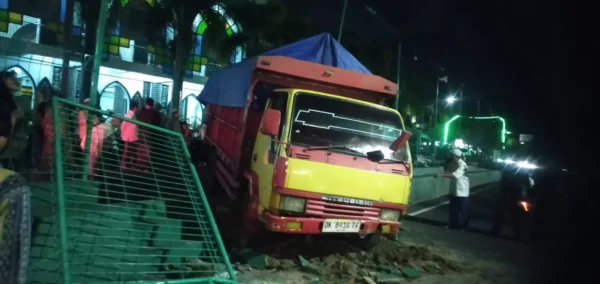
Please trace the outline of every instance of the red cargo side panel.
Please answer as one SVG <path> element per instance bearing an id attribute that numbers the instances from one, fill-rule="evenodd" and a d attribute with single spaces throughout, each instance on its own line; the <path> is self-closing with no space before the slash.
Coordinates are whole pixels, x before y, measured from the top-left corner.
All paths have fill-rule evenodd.
<path id="1" fill-rule="evenodd" d="M 219 156 L 227 167 L 233 172 L 237 171 L 237 167 L 239 163 L 240 153 L 241 155 L 240 143 L 242 140 L 242 133 L 244 114 L 245 109 L 243 108 L 218 106 L 219 105 L 209 105 L 208 108 L 207 137 L 217 149 Z"/>

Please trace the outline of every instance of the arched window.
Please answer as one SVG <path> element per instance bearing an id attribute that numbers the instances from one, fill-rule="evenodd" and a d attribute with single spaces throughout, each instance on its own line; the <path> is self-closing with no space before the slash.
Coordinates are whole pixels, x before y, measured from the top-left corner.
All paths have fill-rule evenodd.
<path id="1" fill-rule="evenodd" d="M 194 129 L 202 124 L 202 119 L 203 115 L 204 107 L 198 100 L 195 94 L 190 94 L 184 98 L 180 106 L 180 118 L 186 121 L 190 126 L 190 128 Z"/>
<path id="2" fill-rule="evenodd" d="M 100 107 L 103 110 L 110 110 L 117 114 L 125 115 L 128 109 L 130 100 L 130 96 L 128 92 L 124 86 L 120 82 L 114 81 L 106 86 L 100 93 L 100 99 L 99 97 Z"/>
<path id="3" fill-rule="evenodd" d="M 207 57 L 203 52 L 203 39 L 204 33 L 209 26 L 199 13 L 194 20 L 192 29 L 196 32 L 196 45 L 190 60 L 192 61 L 188 63 L 195 75 L 205 75 L 207 68 L 210 68 Z M 242 31 L 240 25 L 229 16 L 225 8 L 220 5 L 214 5 L 212 9 L 223 17 L 225 23 L 225 32 L 229 37 Z M 238 46 L 231 55 L 230 63 L 235 63 L 239 62 L 245 57 L 243 46 Z"/>
<path id="4" fill-rule="evenodd" d="M 144 100 L 139 91 L 137 91 L 134 95 L 131 100 L 134 102 L 136 102 L 138 104 L 138 108 L 142 108 L 144 105 Z"/>
<path id="5" fill-rule="evenodd" d="M 44 77 L 38 84 L 36 92 L 34 96 L 34 101 L 37 102 L 49 102 L 52 98 L 52 96 L 56 94 L 54 89 L 50 81 L 47 77 Z"/>

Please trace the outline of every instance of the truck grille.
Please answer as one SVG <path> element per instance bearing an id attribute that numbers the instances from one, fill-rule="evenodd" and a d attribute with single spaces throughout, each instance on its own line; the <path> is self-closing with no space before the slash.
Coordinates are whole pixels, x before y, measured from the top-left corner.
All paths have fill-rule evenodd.
<path id="1" fill-rule="evenodd" d="M 305 213 L 310 216 L 333 218 L 341 218 L 364 219 L 378 219 L 380 210 L 379 208 L 361 206 L 335 203 L 321 200 L 312 200 L 308 199 Z"/>

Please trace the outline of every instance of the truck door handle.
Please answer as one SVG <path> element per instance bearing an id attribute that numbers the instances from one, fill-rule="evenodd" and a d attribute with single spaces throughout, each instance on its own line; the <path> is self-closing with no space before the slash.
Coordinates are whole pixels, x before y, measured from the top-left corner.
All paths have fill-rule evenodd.
<path id="1" fill-rule="evenodd" d="M 253 161 L 256 161 L 257 159 L 257 154 L 255 154 L 257 153 L 253 154 Z"/>

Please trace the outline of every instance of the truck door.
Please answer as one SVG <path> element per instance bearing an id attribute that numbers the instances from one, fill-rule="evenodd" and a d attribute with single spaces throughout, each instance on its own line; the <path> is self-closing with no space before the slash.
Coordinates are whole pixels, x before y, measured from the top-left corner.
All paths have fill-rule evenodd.
<path id="1" fill-rule="evenodd" d="M 257 135 L 252 157 L 251 169 L 257 174 L 259 182 L 258 186 L 259 192 L 259 204 L 265 208 L 268 208 L 272 189 L 272 181 L 274 169 L 274 163 L 275 159 L 283 148 L 281 144 L 271 140 L 271 139 L 279 141 L 284 140 L 286 129 L 286 113 L 288 102 L 288 93 L 284 92 L 276 92 L 269 100 L 267 103 L 266 108 L 274 109 L 281 112 L 281 118 L 279 136 L 277 137 L 269 137 L 259 132 Z"/>

